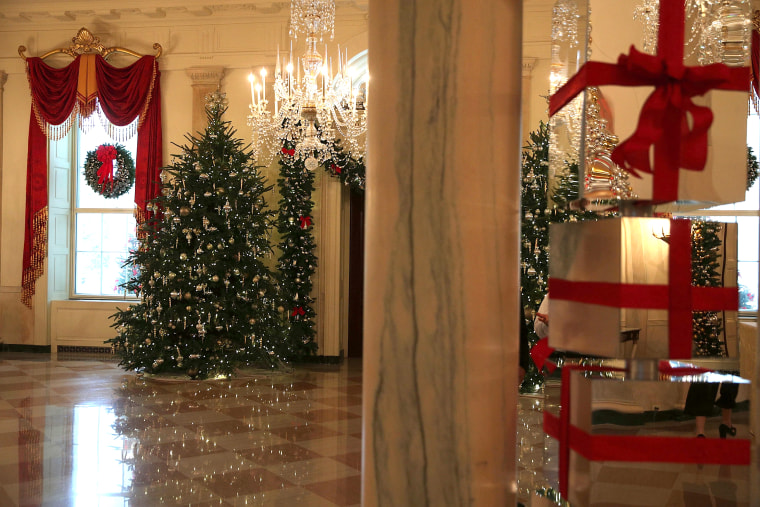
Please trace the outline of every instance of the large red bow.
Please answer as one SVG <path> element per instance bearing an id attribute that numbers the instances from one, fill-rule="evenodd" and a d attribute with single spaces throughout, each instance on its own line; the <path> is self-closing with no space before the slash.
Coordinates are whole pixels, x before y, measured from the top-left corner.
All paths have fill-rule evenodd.
<path id="1" fill-rule="evenodd" d="M 311 225 L 312 221 L 310 216 L 300 216 L 299 219 L 300 223 L 300 227 L 303 229 Z"/>
<path id="2" fill-rule="evenodd" d="M 691 99 L 712 89 L 747 91 L 749 84 L 749 72 L 747 67 L 728 67 L 723 64 L 715 64 L 703 67 L 687 67 L 683 65 L 684 6 L 682 0 L 663 0 L 660 4 L 660 28 L 658 36 L 658 54 L 654 56 L 644 54 L 631 47 L 630 55 L 621 55 L 617 63 L 588 62 L 562 87 L 550 99 L 550 116 L 557 112 L 588 86 L 612 85 L 629 86 L 652 86 L 656 88 L 644 103 L 635 133 L 613 151 L 612 160 L 636 176 L 636 170 L 653 173 L 653 200 L 670 201 L 678 199 L 678 168 L 703 171 L 707 155 L 707 133 L 713 118 L 710 108 L 695 105 Z M 655 146 L 654 170 L 649 161 L 650 146 Z M 690 130 L 687 120 L 689 115 L 693 122 Z"/>
<path id="3" fill-rule="evenodd" d="M 331 169 L 337 174 L 341 174 L 342 172 L 342 168 L 337 165 L 333 163 L 332 165 L 331 163 Z"/>
<path id="4" fill-rule="evenodd" d="M 295 152 L 295 149 L 291 148 L 292 149 L 288 149 L 284 147 L 281 150 L 282 153 L 290 156 L 294 156 Z"/>
<path id="5" fill-rule="evenodd" d="M 293 309 L 291 316 L 304 316 L 305 314 L 305 312 L 303 308 L 299 306 Z"/>
<path id="6" fill-rule="evenodd" d="M 96 154 L 97 158 L 101 163 L 101 168 L 97 171 L 98 177 L 98 183 L 104 187 L 106 183 L 110 183 L 112 190 L 113 186 L 114 172 L 113 162 L 117 156 L 117 152 L 115 147 L 111 145 L 100 145 L 97 149 Z"/>
<path id="7" fill-rule="evenodd" d="M 685 169 L 699 171 L 703 170 L 707 159 L 707 134 L 713 119 L 713 114 L 709 107 L 699 106 L 692 101 L 692 97 L 699 96 L 710 90 L 731 82 L 732 76 L 730 68 L 722 64 L 716 64 L 700 67 L 686 67 L 681 63 L 671 64 L 664 58 L 643 53 L 631 46 L 629 55 L 620 55 L 618 65 L 631 75 L 653 84 L 655 89 L 644 103 L 636 130 L 633 135 L 615 149 L 611 159 L 637 177 L 636 169 L 653 174 L 649 156 L 650 148 L 671 134 L 667 127 L 674 127 L 681 137 L 678 165 Z M 690 130 L 688 119 L 690 115 L 693 123 Z M 742 86 L 746 88 L 746 81 L 742 81 Z"/>

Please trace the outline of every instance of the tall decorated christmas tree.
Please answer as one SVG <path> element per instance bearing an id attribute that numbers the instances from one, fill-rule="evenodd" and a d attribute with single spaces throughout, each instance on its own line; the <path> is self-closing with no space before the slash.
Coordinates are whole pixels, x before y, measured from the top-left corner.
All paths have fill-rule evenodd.
<path id="1" fill-rule="evenodd" d="M 182 374 L 197 378 L 232 375 L 237 368 L 249 365 L 272 366 L 291 352 L 282 339 L 282 317 L 278 311 L 279 287 L 264 260 L 272 254 L 269 237 L 275 213 L 267 208 L 263 195 L 270 189 L 254 164 L 250 151 L 234 136 L 235 132 L 222 117 L 226 109 L 225 96 L 217 92 L 209 96 L 206 107 L 209 125 L 199 137 L 188 137 L 189 144 L 181 147 L 182 153 L 175 156 L 172 165 L 164 169 L 172 179 L 164 184 L 163 193 L 152 205 L 157 217 L 148 224 L 139 249 L 132 253 L 128 262 L 139 268 L 139 273 L 125 284 L 127 291 L 139 293 L 140 302 L 114 315 L 118 336 L 111 340 L 121 356 L 121 364 L 125 369 L 156 373 Z"/>

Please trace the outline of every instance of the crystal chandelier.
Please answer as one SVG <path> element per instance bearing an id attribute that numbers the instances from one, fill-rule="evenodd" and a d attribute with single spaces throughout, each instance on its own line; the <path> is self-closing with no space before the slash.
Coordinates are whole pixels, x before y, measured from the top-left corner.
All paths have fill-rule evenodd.
<path id="1" fill-rule="evenodd" d="M 367 82 L 361 88 L 355 85 L 348 64 L 347 50 L 343 52 L 338 47 L 337 68 L 333 67 L 333 60 L 327 57 L 327 45 L 322 56 L 316 47 L 327 35 L 331 40 L 334 34 L 335 0 L 291 0 L 290 52 L 282 57 L 278 47 L 273 89 L 274 97 L 273 111 L 269 109 L 266 86 L 266 69 L 261 70 L 259 83 L 253 73 L 249 77 L 252 99 L 248 124 L 252 129 L 252 148 L 257 161 L 267 164 L 275 153 L 283 153 L 304 161 L 306 169 L 313 170 L 336 154 L 336 150 L 341 149 L 357 160 L 364 158 L 366 146 L 366 125 Z M 299 34 L 305 34 L 306 52 L 294 61 L 292 40 L 297 40 Z"/>
<path id="2" fill-rule="evenodd" d="M 685 42 L 685 59 L 695 58 L 700 65 L 708 65 L 714 63 L 723 63 L 729 66 L 745 66 L 749 56 L 751 31 L 751 2 L 747 0 L 685 0 L 685 19 L 688 30 Z M 644 30 L 643 51 L 655 55 L 659 26 L 659 0 L 645 0 L 634 9 L 634 19 L 641 20 Z"/>

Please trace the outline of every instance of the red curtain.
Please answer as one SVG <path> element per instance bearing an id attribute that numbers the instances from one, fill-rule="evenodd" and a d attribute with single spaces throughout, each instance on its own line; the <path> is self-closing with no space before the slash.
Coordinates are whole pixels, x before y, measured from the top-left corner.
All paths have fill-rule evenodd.
<path id="1" fill-rule="evenodd" d="M 36 281 L 42 273 L 44 261 L 47 253 L 47 137 L 66 132 L 74 114 L 79 113 L 79 106 L 87 110 L 86 104 L 78 103 L 77 91 L 82 56 L 78 56 L 68 67 L 57 69 L 50 67 L 39 58 L 28 58 L 26 62 L 32 98 L 28 147 L 24 252 L 23 254 L 22 302 L 30 307 Z M 135 188 L 136 217 L 139 226 L 151 217 L 145 205 L 160 193 L 159 175 L 162 164 L 162 142 L 160 88 L 160 74 L 155 56 L 144 56 L 128 67 L 116 68 L 97 55 L 94 68 L 98 102 L 106 118 L 114 125 L 125 126 L 138 119 Z"/>
<path id="2" fill-rule="evenodd" d="M 760 95 L 760 35 L 757 29 L 752 29 L 751 46 L 751 54 L 750 58 L 751 62 L 752 90 L 749 92 L 754 95 L 756 101 Z"/>

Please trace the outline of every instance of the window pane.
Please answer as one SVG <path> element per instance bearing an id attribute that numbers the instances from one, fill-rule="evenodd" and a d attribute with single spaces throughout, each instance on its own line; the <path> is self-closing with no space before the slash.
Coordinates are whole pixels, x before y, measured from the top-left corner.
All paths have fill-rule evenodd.
<path id="1" fill-rule="evenodd" d="M 101 263 L 101 252 L 84 252 L 76 251 L 75 274 L 75 293 L 82 295 L 97 295 L 100 293 Z"/>
<path id="2" fill-rule="evenodd" d="M 78 214 L 76 222 L 76 251 L 95 252 L 100 251 L 100 246 L 102 242 L 102 214 Z"/>
<path id="3" fill-rule="evenodd" d="M 752 261 L 757 262 L 759 259 L 758 253 L 759 241 L 759 217 L 747 217 L 737 216 L 738 230 L 738 244 L 737 261 Z"/>
<path id="4" fill-rule="evenodd" d="M 738 278 L 740 297 L 740 310 L 757 310 L 758 276 L 758 262 L 738 262 Z"/>
<path id="5" fill-rule="evenodd" d="M 76 214 L 76 235 L 77 239 L 75 269 L 75 294 L 80 295 L 113 296 L 124 295 L 124 290 L 118 286 L 127 281 L 132 275 L 132 270 L 121 267 L 128 257 L 130 250 L 136 248 L 135 222 L 131 213 L 81 213 Z"/>
<path id="6" fill-rule="evenodd" d="M 118 295 L 123 294 L 123 289 L 117 286 L 123 281 L 121 281 L 123 270 L 121 266 L 125 260 L 125 256 L 119 253 L 109 252 L 104 252 L 102 256 L 102 274 L 101 278 L 102 282 L 100 294 L 105 295 Z"/>
<path id="7" fill-rule="evenodd" d="M 76 205 L 80 208 L 99 208 L 132 209 L 134 205 L 134 186 L 125 194 L 117 198 L 107 199 L 91 188 L 87 183 L 84 174 L 84 164 L 88 152 L 96 149 L 100 144 L 117 144 L 107 134 L 100 123 L 96 122 L 96 124 L 86 132 L 79 131 L 78 146 L 77 179 L 77 194 Z M 136 158 L 136 151 L 137 135 L 121 144 L 131 153 L 133 162 Z"/>

